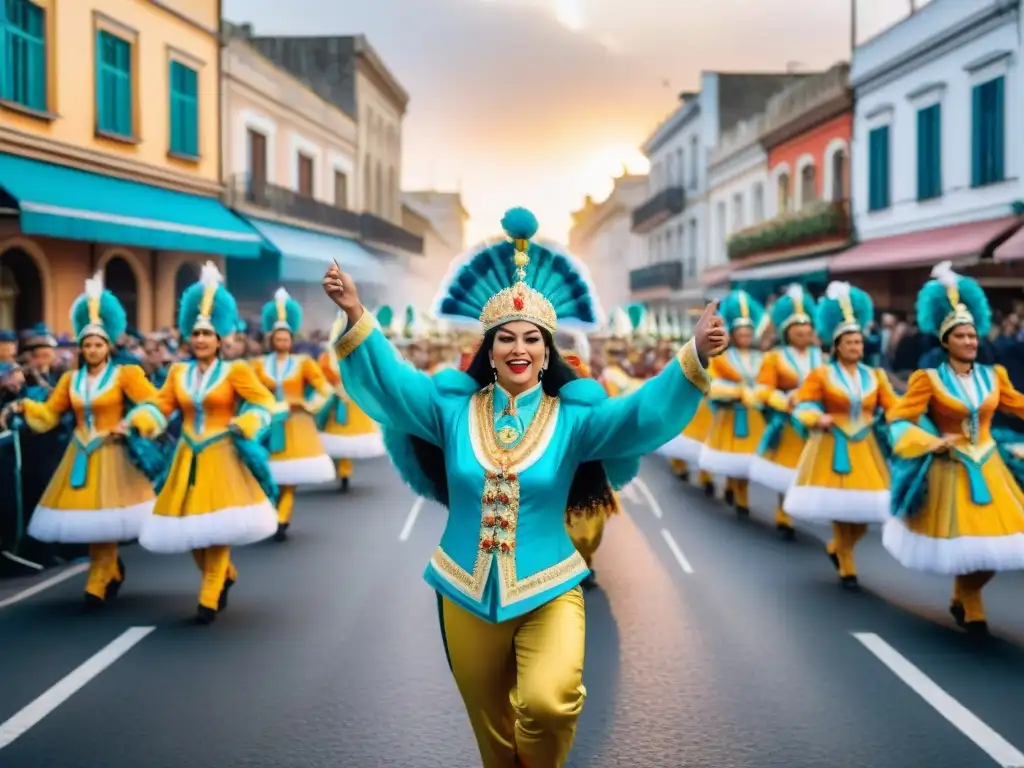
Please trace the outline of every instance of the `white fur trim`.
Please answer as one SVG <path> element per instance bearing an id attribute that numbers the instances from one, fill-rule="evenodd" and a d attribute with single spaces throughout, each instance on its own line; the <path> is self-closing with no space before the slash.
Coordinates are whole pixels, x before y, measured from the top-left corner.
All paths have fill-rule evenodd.
<path id="1" fill-rule="evenodd" d="M 676 459 L 684 461 L 688 463 L 698 463 L 703 447 L 703 443 L 687 436 L 680 434 L 665 444 L 657 450 L 657 453 L 670 459 Z"/>
<path id="2" fill-rule="evenodd" d="M 65 510 L 40 506 L 35 509 L 28 526 L 28 535 L 38 541 L 71 544 L 82 544 L 124 542 L 137 539 L 144 521 L 151 513 L 155 502 L 153 499 L 138 504 L 120 508 L 93 510 Z"/>
<path id="3" fill-rule="evenodd" d="M 784 494 L 788 492 L 796 479 L 796 470 L 782 466 L 759 455 L 754 455 L 751 460 L 749 470 L 749 480 L 778 493 Z"/>
<path id="4" fill-rule="evenodd" d="M 877 491 L 856 490 L 807 486 L 793 486 L 787 491 L 783 507 L 785 512 L 796 518 L 811 521 L 830 521 L 854 523 L 883 523 L 890 517 L 891 494 L 889 490 Z"/>
<path id="5" fill-rule="evenodd" d="M 279 485 L 295 486 L 328 483 L 336 480 L 336 469 L 331 459 L 326 453 L 314 457 L 297 459 L 277 460 L 270 460 L 269 465 L 273 479 Z"/>
<path id="6" fill-rule="evenodd" d="M 320 432 L 321 442 L 326 453 L 333 459 L 368 459 L 385 455 L 386 451 L 381 433 L 377 431 L 359 435 L 337 435 Z"/>
<path id="7" fill-rule="evenodd" d="M 752 454 L 721 451 L 709 448 L 707 445 L 703 445 L 699 458 L 699 468 L 708 473 L 735 479 L 747 479 Z"/>
<path id="8" fill-rule="evenodd" d="M 891 518 L 884 524 L 882 540 L 883 546 L 901 565 L 908 569 L 948 575 L 960 575 L 981 571 L 1024 570 L 1024 534 L 1020 533 L 998 536 L 965 536 L 949 539 L 938 539 L 910 531 L 901 519 Z"/>
<path id="9" fill-rule="evenodd" d="M 276 510 L 268 499 L 253 505 L 230 507 L 204 514 L 197 514 L 179 517 L 151 514 L 144 519 L 138 543 L 148 551 L 166 554 L 180 553 L 212 546 L 241 546 L 261 541 L 273 535 L 277 529 L 278 518 Z"/>

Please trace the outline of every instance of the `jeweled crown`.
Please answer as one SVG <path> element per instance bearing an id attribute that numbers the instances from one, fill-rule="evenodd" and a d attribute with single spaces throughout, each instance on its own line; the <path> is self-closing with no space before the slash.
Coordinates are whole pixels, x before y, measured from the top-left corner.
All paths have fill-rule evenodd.
<path id="1" fill-rule="evenodd" d="M 502 226 L 514 245 L 515 283 L 491 297 L 484 306 L 479 319 L 485 332 L 509 322 L 520 320 L 531 322 L 554 334 L 557 323 L 557 316 L 553 305 L 543 294 L 526 284 L 526 270 L 530 262 L 529 253 L 530 239 L 536 234 L 537 222 L 533 214 L 524 209 L 518 208 L 507 212 L 502 220 Z"/>

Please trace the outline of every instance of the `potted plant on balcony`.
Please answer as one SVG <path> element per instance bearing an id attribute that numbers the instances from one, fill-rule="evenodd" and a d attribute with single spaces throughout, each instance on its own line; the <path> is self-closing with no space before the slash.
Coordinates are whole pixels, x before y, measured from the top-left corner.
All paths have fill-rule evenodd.
<path id="1" fill-rule="evenodd" d="M 815 201 L 794 212 L 785 214 L 758 225 L 741 230 L 729 238 L 727 245 L 729 259 L 739 259 L 753 254 L 769 252 L 791 248 L 827 239 L 845 237 L 849 232 L 849 221 L 844 204 Z"/>

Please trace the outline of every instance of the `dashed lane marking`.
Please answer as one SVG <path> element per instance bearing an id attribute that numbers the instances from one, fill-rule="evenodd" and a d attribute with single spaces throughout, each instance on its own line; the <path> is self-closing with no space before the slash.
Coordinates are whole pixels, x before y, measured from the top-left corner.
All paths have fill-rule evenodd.
<path id="1" fill-rule="evenodd" d="M 661 534 L 666 543 L 683 572 L 687 574 L 693 574 L 694 570 L 672 535 L 668 530 L 663 528 Z"/>
<path id="2" fill-rule="evenodd" d="M 643 496 L 655 517 L 659 519 L 663 519 L 663 510 L 647 484 L 642 478 L 637 477 L 633 483 L 642 496 Z"/>
<path id="3" fill-rule="evenodd" d="M 635 503 L 637 504 L 642 503 L 641 498 L 636 489 L 634 481 L 627 485 L 622 489 L 623 493 L 631 503 Z"/>
<path id="4" fill-rule="evenodd" d="M 85 563 L 73 566 L 55 575 L 0 601 L 0 609 L 10 606 L 42 592 L 72 577 L 87 571 L 89 567 L 89 563 Z"/>
<path id="5" fill-rule="evenodd" d="M 417 497 L 408 515 L 399 537 L 400 542 L 404 542 L 408 540 L 425 500 L 423 497 Z"/>

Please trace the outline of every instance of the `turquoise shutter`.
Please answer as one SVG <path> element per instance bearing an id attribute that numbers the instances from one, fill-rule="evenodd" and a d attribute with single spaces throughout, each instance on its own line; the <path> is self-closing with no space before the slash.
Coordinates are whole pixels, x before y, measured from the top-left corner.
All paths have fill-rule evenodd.
<path id="1" fill-rule="evenodd" d="M 198 75 L 196 71 L 185 67 L 185 90 L 187 97 L 185 105 L 186 148 L 189 154 L 195 157 L 199 155 L 198 136 L 199 132 L 198 117 Z"/>
<path id="2" fill-rule="evenodd" d="M 917 163 L 917 196 L 919 200 L 926 199 L 929 195 L 928 172 L 928 163 L 930 158 L 929 147 L 928 114 L 926 109 L 920 109 L 917 113 L 917 145 L 916 149 Z"/>
<path id="3" fill-rule="evenodd" d="M 941 196 L 943 191 L 942 186 L 942 109 L 940 104 L 933 107 L 932 134 L 932 188 L 933 196 Z"/>
<path id="4" fill-rule="evenodd" d="M 95 126 L 97 130 L 106 130 L 105 109 L 106 98 L 105 77 L 105 69 L 103 65 L 104 51 L 104 40 L 102 31 L 98 31 L 96 35 L 95 46 Z"/>
<path id="5" fill-rule="evenodd" d="M 981 186 L 983 177 L 983 156 L 982 152 L 983 138 L 983 112 L 982 85 L 976 85 L 972 90 L 972 117 L 971 146 L 972 168 L 971 182 L 972 186 Z"/>
<path id="6" fill-rule="evenodd" d="M 180 153 L 183 151 L 181 145 L 181 136 L 182 126 L 180 104 L 180 98 L 178 92 L 178 85 L 180 66 L 178 62 L 172 61 L 170 65 L 169 80 L 169 96 L 170 128 L 169 145 L 172 152 Z"/>
<path id="7" fill-rule="evenodd" d="M 119 84 L 117 109 L 118 113 L 118 128 L 120 133 L 127 136 L 131 136 L 133 127 L 132 102 L 132 80 L 131 45 L 124 41 L 118 41 L 118 56 Z"/>
<path id="8" fill-rule="evenodd" d="M 882 158 L 880 165 L 882 169 L 880 183 L 881 187 L 881 208 L 887 208 L 890 204 L 890 127 L 886 126 L 882 128 Z"/>
<path id="9" fill-rule="evenodd" d="M 1004 157 L 1005 147 L 1005 106 L 1004 101 L 1005 77 L 999 77 L 994 82 L 993 86 L 991 118 L 992 125 L 991 130 L 991 144 L 990 151 L 992 170 L 989 178 L 990 182 L 1004 181 L 1005 175 Z"/>

